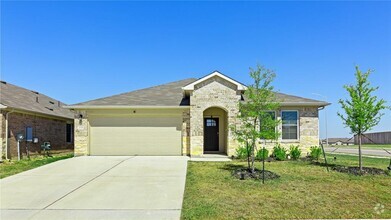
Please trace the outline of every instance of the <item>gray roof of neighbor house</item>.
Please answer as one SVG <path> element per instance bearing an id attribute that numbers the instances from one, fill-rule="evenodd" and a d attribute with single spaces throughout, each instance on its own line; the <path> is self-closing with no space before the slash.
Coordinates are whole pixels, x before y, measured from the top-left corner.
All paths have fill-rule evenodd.
<path id="1" fill-rule="evenodd" d="M 189 97 L 184 97 L 182 87 L 183 87 L 196 81 L 198 79 L 192 78 L 182 80 L 147 88 L 102 98 L 67 106 L 69 108 L 87 107 L 92 106 L 101 107 L 108 106 L 112 107 L 121 106 L 159 106 L 168 107 L 189 106 L 190 102 Z M 280 100 L 282 106 L 324 106 L 329 105 L 329 103 L 321 101 L 294 96 L 281 93 L 276 93 L 276 97 Z"/>
<path id="2" fill-rule="evenodd" d="M 53 116 L 72 119 L 74 118 L 74 114 L 71 110 L 63 108 L 62 106 L 66 105 L 66 104 L 38 92 L 30 90 L 8 83 L 4 81 L 0 81 L 0 108 L 6 109 L 8 108 L 43 114 Z"/>

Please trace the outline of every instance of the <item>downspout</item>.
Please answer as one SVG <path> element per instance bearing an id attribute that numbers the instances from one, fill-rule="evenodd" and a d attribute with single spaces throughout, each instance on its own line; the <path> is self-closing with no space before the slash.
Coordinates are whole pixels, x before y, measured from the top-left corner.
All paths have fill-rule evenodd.
<path id="1" fill-rule="evenodd" d="M 9 139 L 8 134 L 9 134 L 8 129 L 8 116 L 9 114 L 14 112 L 14 110 L 12 110 L 6 113 L 6 128 L 5 133 L 6 131 L 5 139 L 6 137 L 5 148 L 5 152 L 6 160 L 8 160 L 8 137 Z"/>
<path id="2" fill-rule="evenodd" d="M 328 143 L 328 139 L 327 124 L 327 112 L 325 112 L 325 123 L 326 129 L 325 127 L 326 131 L 326 144 L 327 148 L 329 146 Z M 317 109 L 319 110 L 317 111 L 325 109 L 325 106 L 323 106 Z M 318 124 L 318 130 L 319 131 L 319 123 Z M 318 132 L 318 136 L 319 134 L 318 139 L 320 135 Z"/>

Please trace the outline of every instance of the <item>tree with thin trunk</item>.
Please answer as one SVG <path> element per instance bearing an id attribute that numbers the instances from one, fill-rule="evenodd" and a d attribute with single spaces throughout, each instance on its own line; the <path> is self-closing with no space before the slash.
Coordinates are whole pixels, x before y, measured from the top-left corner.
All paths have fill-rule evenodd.
<path id="1" fill-rule="evenodd" d="M 340 99 L 339 102 L 346 114 L 337 113 L 341 118 L 346 126 L 350 128 L 352 134 L 358 138 L 359 144 L 358 148 L 359 154 L 359 168 L 362 172 L 362 161 L 361 144 L 363 133 L 364 133 L 370 130 L 379 123 L 382 116 L 385 115 L 380 111 L 391 107 L 386 106 L 386 101 L 382 99 L 378 100 L 377 96 L 371 94 L 380 87 L 371 87 L 368 77 L 373 71 L 369 69 L 368 71 L 364 73 L 360 71 L 359 67 L 356 65 L 356 71 L 355 75 L 356 79 L 356 85 L 345 85 L 344 87 L 349 94 L 349 99 L 344 100 Z"/>
<path id="2" fill-rule="evenodd" d="M 279 103 L 276 98 L 274 88 L 271 84 L 275 77 L 274 71 L 267 69 L 259 64 L 256 69 L 250 68 L 250 75 L 253 80 L 253 84 L 248 87 L 244 94 L 244 101 L 239 103 L 239 112 L 238 117 L 239 121 L 239 125 L 234 127 L 233 130 L 237 141 L 246 147 L 247 153 L 248 168 L 250 172 L 254 173 L 255 169 L 254 163 L 255 161 L 256 145 L 257 141 L 264 139 L 273 140 L 278 138 L 278 131 L 275 129 L 279 122 L 269 112 L 273 112 L 279 108 Z"/>

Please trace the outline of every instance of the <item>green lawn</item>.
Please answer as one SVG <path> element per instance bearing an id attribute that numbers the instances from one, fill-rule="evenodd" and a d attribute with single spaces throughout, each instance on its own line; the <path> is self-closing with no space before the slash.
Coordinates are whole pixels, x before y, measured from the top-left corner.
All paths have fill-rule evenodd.
<path id="1" fill-rule="evenodd" d="M 19 161 L 4 162 L 0 164 L 0 179 L 9 176 L 28 170 L 51 163 L 56 161 L 65 159 L 73 157 L 73 154 L 72 154 L 66 153 L 68 154 L 63 154 L 53 155 L 53 157 L 51 157 L 37 156 L 30 159 L 23 159 Z"/>
<path id="2" fill-rule="evenodd" d="M 377 144 L 369 144 L 365 145 L 362 145 L 362 148 L 365 149 L 384 149 L 391 150 L 391 144 L 385 144 L 381 145 Z M 358 145 L 329 145 L 333 147 L 348 148 L 357 148 L 358 150 Z M 325 144 L 324 146 L 326 146 Z"/>
<path id="3" fill-rule="evenodd" d="M 239 161 L 231 162 L 189 162 L 182 214 L 182 219 L 249 219 L 270 218 L 274 219 L 299 218 L 391 218 L 391 176 L 355 176 L 334 171 L 327 172 L 324 167 L 301 161 L 272 162 L 267 164 L 267 169 L 281 175 L 280 179 L 268 181 L 264 185 L 259 181 L 234 179 L 231 175 L 232 167 L 247 164 Z M 353 156 L 336 155 L 337 159 L 333 161 L 333 155 L 328 155 L 329 162 L 342 165 L 357 165 L 357 157 Z M 390 160 L 373 158 L 364 158 L 364 165 L 386 169 Z M 378 204 L 384 205 L 384 212 L 378 215 L 373 208 Z M 260 168 L 260 162 L 256 165 Z"/>

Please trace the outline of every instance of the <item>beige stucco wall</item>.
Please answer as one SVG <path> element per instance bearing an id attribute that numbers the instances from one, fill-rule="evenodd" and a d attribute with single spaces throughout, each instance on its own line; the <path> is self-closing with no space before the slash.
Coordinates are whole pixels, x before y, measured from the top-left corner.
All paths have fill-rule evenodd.
<path id="1" fill-rule="evenodd" d="M 241 97 L 241 93 L 237 91 L 236 87 L 237 86 L 229 82 L 218 77 L 213 77 L 196 85 L 195 86 L 194 91 L 191 92 L 190 97 L 190 146 L 191 156 L 203 156 L 203 137 L 204 129 L 203 125 L 204 115 L 204 111 L 211 107 L 215 107 L 223 109 L 226 112 L 228 125 L 234 124 L 236 120 L 236 116 L 238 112 L 238 103 Z M 235 154 L 236 142 L 233 138 L 232 132 L 227 128 L 226 135 L 226 154 L 231 155 Z"/>

